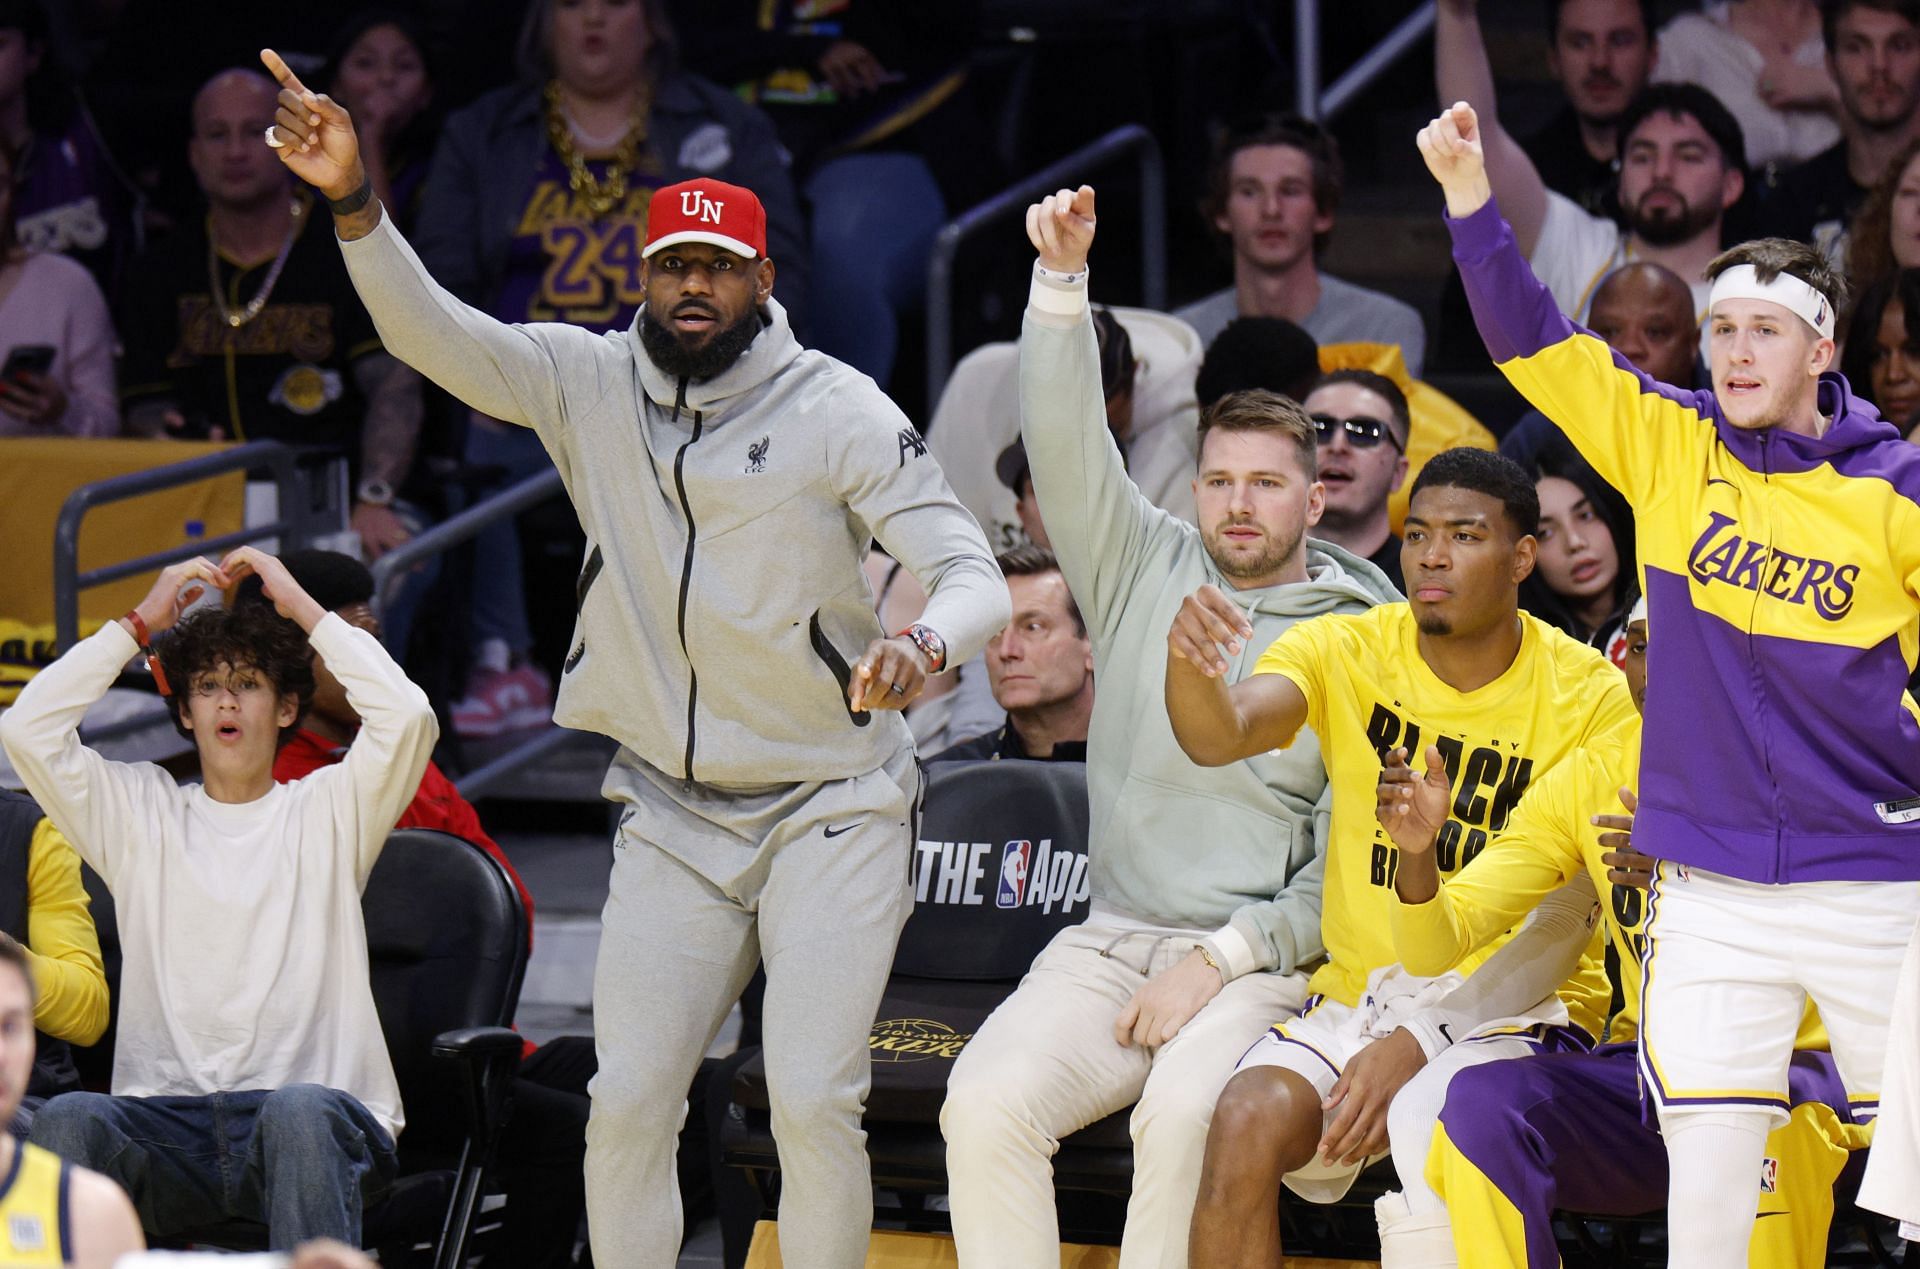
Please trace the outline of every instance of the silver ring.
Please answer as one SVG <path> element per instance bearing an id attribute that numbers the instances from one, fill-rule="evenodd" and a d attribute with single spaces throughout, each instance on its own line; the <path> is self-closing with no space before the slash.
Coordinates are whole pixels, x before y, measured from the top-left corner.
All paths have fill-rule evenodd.
<path id="1" fill-rule="evenodd" d="M 275 133 L 275 125 L 269 124 L 265 130 L 265 142 L 271 148 L 277 149 L 286 148 L 286 143 L 277 139 Z"/>
<path id="2" fill-rule="evenodd" d="M 894 694 L 902 695 L 906 695 L 906 688 L 902 685 L 897 683 L 890 686 L 889 691 Z"/>

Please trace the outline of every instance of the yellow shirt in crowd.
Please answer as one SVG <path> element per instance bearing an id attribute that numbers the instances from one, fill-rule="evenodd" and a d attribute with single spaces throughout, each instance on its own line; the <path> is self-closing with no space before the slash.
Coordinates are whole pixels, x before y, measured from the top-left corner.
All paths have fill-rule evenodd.
<path id="1" fill-rule="evenodd" d="M 94 1044 L 105 1032 L 109 1019 L 108 990 L 98 937 L 82 882 L 78 854 L 48 819 L 42 818 L 36 827 L 29 850 L 27 949 L 38 997 L 34 1015 L 35 1027 L 45 1034 L 80 1045 Z"/>

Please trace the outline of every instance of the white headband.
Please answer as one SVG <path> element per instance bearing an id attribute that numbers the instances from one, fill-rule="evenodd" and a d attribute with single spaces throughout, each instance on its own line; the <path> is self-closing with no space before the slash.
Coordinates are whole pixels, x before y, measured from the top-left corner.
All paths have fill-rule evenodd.
<path id="1" fill-rule="evenodd" d="M 1835 323 L 1832 305 L 1817 289 L 1798 277 L 1782 272 L 1769 282 L 1761 283 L 1752 264 L 1740 264 L 1726 269 L 1715 278 L 1711 290 L 1709 310 L 1728 299 L 1750 299 L 1767 301 L 1781 305 L 1801 318 L 1823 338 L 1834 338 Z"/>
<path id="2" fill-rule="evenodd" d="M 1645 594 L 1641 594 L 1629 612 L 1624 625 L 1629 627 L 1636 622 L 1645 622 L 1648 615 L 1648 602 Z"/>

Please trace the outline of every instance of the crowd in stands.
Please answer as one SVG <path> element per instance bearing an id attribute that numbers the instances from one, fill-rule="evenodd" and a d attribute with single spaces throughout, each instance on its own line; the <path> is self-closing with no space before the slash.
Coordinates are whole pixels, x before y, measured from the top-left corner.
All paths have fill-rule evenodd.
<path id="1" fill-rule="evenodd" d="M 337 460 L 345 476 L 338 551 L 242 552 L 168 568 L 144 604 L 41 671 L 0 719 L 7 755 L 35 798 L 0 789 L 0 1065 L 16 1065 L 9 1017 L 30 1017 L 39 1045 L 0 1099 L 22 1165 L 66 1177 L 95 1223 L 72 1259 L 249 1214 L 278 1246 L 361 1235 L 362 1204 L 392 1180 L 403 1115 L 369 992 L 358 892 L 392 826 L 444 829 L 498 858 L 522 896 L 531 945 L 536 898 L 443 769 L 476 743 L 550 727 L 563 663 L 541 653 L 542 587 L 525 522 L 502 518 L 378 606 L 368 566 L 444 518 L 554 466 L 542 435 L 459 403 L 386 347 L 343 259 L 327 204 L 263 140 L 284 108 L 276 80 L 243 59 L 147 92 L 91 93 L 117 41 L 40 0 L 0 0 L 0 463 L 12 438 L 278 441 Z M 968 1045 L 944 1111 L 956 1239 L 968 1264 L 1045 1262 L 1059 1239 L 1044 1144 L 1136 1103 L 1132 1263 L 1181 1265 L 1239 1239 L 1320 1146 L 1320 1108 L 1290 1099 L 1280 1057 L 1240 1056 L 1304 999 L 1320 936 L 1314 844 L 1342 781 L 1362 789 L 1370 835 L 1378 747 L 1291 739 L 1340 726 L 1333 662 L 1408 694 L 1389 611 L 1420 577 L 1438 498 L 1478 497 L 1518 530 L 1493 565 L 1484 611 L 1522 619 L 1530 665 L 1591 727 L 1527 718 L 1543 764 L 1626 721 L 1646 687 L 1594 681 L 1579 644 L 1632 674 L 1648 637 L 1634 511 L 1547 412 L 1478 413 L 1447 372 L 1484 370 L 1461 282 L 1374 289 L 1326 270 L 1350 177 L 1329 126 L 1252 101 L 1222 120 L 1178 234 L 1212 239 L 1232 282 L 1160 313 L 1042 265 L 1034 291 L 1092 330 L 1080 343 L 1043 320 L 961 357 L 932 416 L 900 431 L 901 461 L 930 451 L 991 547 L 1010 593 L 1012 622 L 908 705 L 904 719 L 925 760 L 1089 762 L 1101 875 L 1093 909 Z M 974 7 L 879 0 L 517 0 L 479 24 L 501 36 L 477 58 L 426 3 L 369 7 L 297 34 L 287 60 L 351 111 L 372 191 L 435 282 L 489 318 L 619 333 L 644 324 L 643 251 L 655 190 L 709 176 L 757 194 L 780 304 L 801 342 L 897 388 L 939 228 L 1002 184 L 972 84 Z M 1709 263 L 1731 244 L 1763 235 L 1810 243 L 1847 282 L 1836 363 L 1855 395 L 1920 447 L 1920 0 L 1713 0 L 1659 17 L 1648 0 L 1545 0 L 1540 37 L 1556 100 L 1539 127 L 1507 114 L 1478 0 L 1440 0 L 1433 39 L 1435 98 L 1475 105 L 1493 199 L 1555 307 L 1657 386 L 1707 387 Z M 592 1040 L 526 1045 L 502 1153 L 511 1266 L 571 1265 L 583 1212 Z M 136 654 L 148 654 L 202 785 L 104 761 L 78 742 L 79 714 Z M 114 894 L 123 954 L 112 1093 L 85 1088 L 69 1054 L 107 1032 L 109 987 L 82 883 L 83 861 Z M 1210 692 L 1260 667 L 1314 685 L 1272 730 L 1217 739 Z M 1314 996 L 1372 999 L 1394 957 L 1388 931 L 1330 928 Z M 1247 622 L 1219 684 L 1176 683 L 1162 642 L 1175 621 Z M 1316 479 L 1312 508 L 1247 508 L 1245 447 L 1271 442 Z M 912 572 L 875 548 L 863 576 L 884 630 L 912 627 L 929 601 Z M 1254 815 L 1279 844 L 1260 858 L 1169 859 L 1154 847 Z M 1412 1089 L 1391 1154 L 1421 1174 L 1445 1083 Z M 1599 966 L 1573 951 L 1554 1019 L 1606 1027 Z M 245 602 L 176 620 L 175 591 L 188 582 L 245 590 Z M 1222 581 L 1283 598 L 1203 611 L 1190 596 Z M 1468 1002 L 1423 984 L 1406 1008 L 1468 1018 Z M 1094 440 L 1036 433 L 1037 411 L 1085 421 Z M 311 1249 L 297 1265 L 355 1267 L 345 1247 Z M 1416 1179 L 1406 1220 L 1439 1200 Z M 1357 1055 L 1375 1035 L 1322 1038 Z M 459 620 L 421 619 L 433 595 Z M 1036 384 L 1035 347 L 1060 378 Z"/>
<path id="2" fill-rule="evenodd" d="M 700 173 L 753 187 L 766 203 L 783 304 L 808 342 L 889 383 L 935 227 L 1002 178 L 974 135 L 982 113 L 968 82 L 971 10 L 848 3 L 823 20 L 807 6 L 710 5 L 682 13 L 662 1 L 504 6 L 493 27 L 517 24 L 517 43 L 490 63 L 513 80 L 476 96 L 464 49 L 429 7 L 370 7 L 310 31 L 295 57 L 361 121 L 374 191 L 450 291 L 500 317 L 619 329 L 634 318 L 639 241 L 652 188 Z M 104 117 L 88 95 L 119 46 L 110 19 L 54 23 L 42 0 L 7 0 L 0 21 L 0 165 L 7 170 L 0 236 L 19 241 L 0 266 L 0 331 L 14 356 L 0 382 L 0 434 L 278 439 L 340 456 L 347 468 L 350 529 L 370 562 L 441 517 L 549 464 L 530 434 L 449 405 L 381 349 L 311 203 L 255 140 L 272 115 L 271 84 L 243 66 L 139 100 L 182 104 L 175 119 Z M 1920 56 L 1913 21 L 1899 5 L 1732 0 L 1658 19 L 1637 0 L 1565 0 L 1545 6 L 1547 65 L 1563 93 L 1543 127 L 1505 128 L 1475 3 L 1448 0 L 1435 29 L 1437 93 L 1481 104 L 1497 196 L 1560 305 L 1665 383 L 1697 380 L 1677 337 L 1699 326 L 1705 261 L 1731 239 L 1764 232 L 1814 241 L 1847 269 L 1858 297 L 1920 257 Z M 1411 402 L 1390 517 L 1404 518 L 1406 485 L 1429 454 L 1426 306 L 1345 280 L 1323 268 L 1348 177 L 1328 128 L 1300 117 L 1246 110 L 1221 124 L 1198 198 L 1200 224 L 1231 262 L 1231 285 L 1166 314 L 1100 311 L 1114 426 L 1136 479 L 1159 506 L 1189 518 L 1193 412 L 1224 391 L 1254 383 L 1299 394 L 1316 370 L 1365 369 L 1396 379 Z M 435 650 L 456 668 L 449 716 L 458 735 L 479 740 L 545 724 L 557 665 L 539 657 L 515 520 L 488 527 L 441 587 L 469 611 L 467 647 Z M 1036 540 L 1034 517 L 992 465 L 1011 435 L 1007 349 L 997 363 L 965 362 L 925 430 L 997 550 Z M 1393 569 L 1392 549 L 1364 503 L 1376 489 L 1335 462 L 1327 533 Z M 1533 417 L 1465 419 L 1444 441 L 1495 439 L 1524 465 L 1549 423 Z M 1856 333 L 1847 358 L 1899 406 L 1899 370 L 1878 372 Z M 1445 332 L 1468 326 L 1453 285 L 1435 309 Z M 403 610 L 387 624 L 404 658 L 413 625 Z M 93 90 L 113 111 L 130 111 L 120 94 Z"/>

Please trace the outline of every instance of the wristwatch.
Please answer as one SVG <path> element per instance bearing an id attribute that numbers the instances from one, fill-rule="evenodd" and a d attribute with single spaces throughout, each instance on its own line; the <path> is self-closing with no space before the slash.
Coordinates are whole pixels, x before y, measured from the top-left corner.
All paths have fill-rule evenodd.
<path id="1" fill-rule="evenodd" d="M 361 480 L 357 485 L 355 496 L 357 501 L 375 506 L 385 507 L 391 505 L 395 498 L 395 492 L 390 483 L 377 477 L 369 477 Z"/>
<path id="2" fill-rule="evenodd" d="M 929 627 L 919 623 L 915 623 L 900 632 L 899 636 L 909 638 L 928 659 L 930 673 L 939 674 L 946 666 L 946 651 L 944 639 Z"/>

